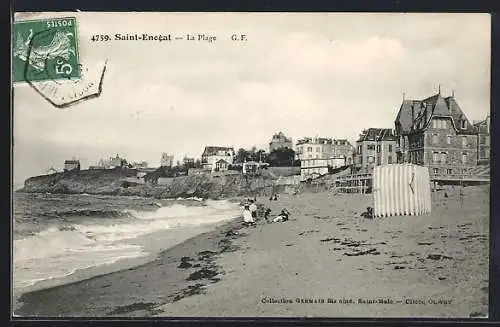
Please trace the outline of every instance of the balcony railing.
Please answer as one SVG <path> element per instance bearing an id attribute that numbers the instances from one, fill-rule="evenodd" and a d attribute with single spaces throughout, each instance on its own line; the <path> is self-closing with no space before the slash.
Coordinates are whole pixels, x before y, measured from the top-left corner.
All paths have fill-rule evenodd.
<path id="1" fill-rule="evenodd" d="M 370 173 L 365 173 L 363 174 L 356 174 L 340 176 L 335 179 L 340 180 L 345 180 L 362 179 L 370 179 L 372 178 L 372 174 Z"/>

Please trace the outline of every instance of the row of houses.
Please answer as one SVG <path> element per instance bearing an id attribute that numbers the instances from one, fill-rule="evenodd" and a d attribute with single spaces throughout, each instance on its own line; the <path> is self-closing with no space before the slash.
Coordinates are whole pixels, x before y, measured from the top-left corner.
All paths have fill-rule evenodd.
<path id="1" fill-rule="evenodd" d="M 121 158 L 117 153 L 115 157 L 111 157 L 108 159 L 100 159 L 97 165 L 93 165 L 89 166 L 90 171 L 91 170 L 108 169 L 113 169 L 121 167 L 123 167 L 128 164 L 127 163 L 126 159 L 122 158 Z"/>
<path id="2" fill-rule="evenodd" d="M 308 137 L 298 140 L 295 147 L 297 157 L 301 162 L 301 175 L 303 179 L 312 178 L 325 174 L 332 168 L 343 166 L 351 166 L 353 172 L 361 174 L 370 174 L 375 166 L 394 163 L 410 163 L 427 166 L 432 177 L 441 176 L 458 176 L 481 171 L 478 166 L 484 165 L 484 171 L 489 171 L 490 153 L 491 146 L 490 135 L 491 123 L 489 114 L 484 120 L 471 122 L 457 102 L 453 94 L 444 98 L 439 89 L 437 94 L 421 100 L 403 99 L 394 123 L 394 128 L 367 128 L 361 132 L 353 147 L 347 140 L 316 137 Z M 273 137 L 270 143 L 270 149 L 290 146 L 291 140 L 280 132 Z"/>
<path id="3" fill-rule="evenodd" d="M 375 166 L 394 163 L 410 163 L 427 166 L 432 175 L 456 175 L 465 174 L 476 166 L 489 164 L 490 154 L 490 117 L 478 122 L 471 122 L 460 107 L 453 94 L 447 97 L 442 96 L 440 91 L 434 95 L 421 100 L 403 99 L 394 123 L 394 128 L 367 128 L 362 131 L 354 146 L 346 139 L 338 139 L 322 137 L 304 137 L 293 144 L 293 140 L 280 131 L 272 136 L 269 146 L 269 153 L 282 149 L 294 149 L 297 160 L 301 161 L 301 173 L 302 179 L 312 178 L 326 174 L 331 169 L 348 166 L 356 173 L 370 173 Z M 201 165 L 192 171 L 196 173 L 222 172 L 228 170 L 235 160 L 235 151 L 233 147 L 221 146 L 206 146 L 201 156 Z M 117 155 L 107 160 L 101 160 L 98 165 L 89 167 L 89 169 L 112 169 L 126 164 L 126 160 Z M 170 167 L 174 166 L 174 156 L 162 152 L 161 166 Z M 80 163 L 76 160 L 66 160 L 65 170 L 80 169 Z M 183 164 L 187 167 L 195 167 L 195 158 L 184 157 Z M 147 162 L 133 163 L 132 168 L 147 170 Z M 245 164 L 245 167 L 259 167 L 263 164 L 254 162 Z"/>
<path id="4" fill-rule="evenodd" d="M 354 167 L 356 172 L 363 173 L 370 173 L 375 166 L 393 163 L 410 163 L 428 167 L 431 178 L 444 175 L 451 176 L 460 176 L 469 173 L 479 165 L 488 165 L 490 157 L 490 115 L 484 120 L 471 123 L 455 99 L 454 94 L 444 98 L 439 91 L 437 94 L 422 100 L 415 100 L 403 99 L 394 123 L 394 129 L 386 128 L 370 128 L 362 132 L 356 143 L 356 151 L 354 155 Z"/>
<path id="5" fill-rule="evenodd" d="M 128 163 L 126 159 L 119 156 L 119 154 L 115 154 L 117 155 L 108 159 L 100 159 L 96 165 L 90 165 L 88 170 L 102 170 L 120 168 L 127 167 L 135 169 L 148 169 L 148 163 L 145 161 L 138 162 Z M 64 171 L 81 170 L 81 164 L 79 160 L 74 158 L 71 160 L 65 160 L 64 165 Z"/>

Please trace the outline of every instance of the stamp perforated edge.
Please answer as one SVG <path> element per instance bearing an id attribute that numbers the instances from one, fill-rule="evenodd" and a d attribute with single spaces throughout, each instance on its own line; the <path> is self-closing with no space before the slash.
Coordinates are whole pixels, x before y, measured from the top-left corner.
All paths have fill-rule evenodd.
<path id="1" fill-rule="evenodd" d="M 13 55 L 12 50 L 14 39 L 13 34 L 14 36 L 14 25 L 18 24 L 27 23 L 39 22 L 44 21 L 58 19 L 56 20 L 63 19 L 74 19 L 75 23 L 75 41 L 76 49 L 75 54 L 76 60 L 79 65 L 80 61 L 80 48 L 78 26 L 78 22 L 77 17 L 73 16 L 66 16 L 64 17 L 58 17 L 46 18 L 23 20 L 15 21 L 14 19 L 12 22 L 12 27 L 11 32 L 12 30 L 11 38 L 10 43 L 11 41 L 11 49 L 10 56 L 12 61 L 12 55 Z M 22 85 L 29 85 L 29 82 L 37 82 L 35 81 L 26 81 L 28 80 L 20 81 L 14 81 L 13 74 L 13 62 L 12 62 L 10 72 L 11 83 L 13 86 Z M 76 80 L 80 78 L 70 78 Z"/>

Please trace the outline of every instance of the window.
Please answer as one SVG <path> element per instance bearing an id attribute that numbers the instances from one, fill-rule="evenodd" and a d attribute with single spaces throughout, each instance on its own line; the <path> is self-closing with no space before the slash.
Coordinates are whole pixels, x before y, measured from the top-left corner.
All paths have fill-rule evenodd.
<path id="1" fill-rule="evenodd" d="M 433 152 L 433 162 L 435 163 L 439 162 L 439 153 L 437 152 Z"/>
<path id="2" fill-rule="evenodd" d="M 381 146 L 379 145 L 377 145 L 377 153 L 380 153 L 381 149 Z"/>
<path id="3" fill-rule="evenodd" d="M 439 139 L 438 134 L 432 134 L 432 141 L 434 144 L 438 143 Z"/>
<path id="4" fill-rule="evenodd" d="M 367 159 L 368 159 L 368 163 L 373 163 L 374 161 L 374 157 L 372 156 L 368 156 Z"/>
<path id="5" fill-rule="evenodd" d="M 381 158 L 379 155 L 377 158 L 377 165 L 381 165 Z"/>
<path id="6" fill-rule="evenodd" d="M 447 135 L 446 139 L 446 143 L 449 144 L 451 144 L 451 136 L 449 135 Z"/>
<path id="7" fill-rule="evenodd" d="M 467 138 L 468 137 L 464 136 L 462 138 L 462 147 L 466 147 L 467 145 Z"/>
<path id="8" fill-rule="evenodd" d="M 437 168 L 433 168 L 433 172 L 435 175 L 439 173 L 439 169 Z"/>
<path id="9" fill-rule="evenodd" d="M 489 158 L 487 156 L 487 149 L 483 147 L 483 148 L 480 149 L 480 155 L 479 155 L 481 159 L 485 159 Z"/>
<path id="10" fill-rule="evenodd" d="M 390 143 L 388 146 L 388 152 L 392 152 L 392 146 Z"/>
<path id="11" fill-rule="evenodd" d="M 464 152 L 462 154 L 462 164 L 464 164 L 464 166 L 467 162 L 467 154 L 468 153 Z"/>
<path id="12" fill-rule="evenodd" d="M 441 155 L 441 163 L 446 163 L 447 158 L 447 154 L 446 152 L 442 152 Z"/>
<path id="13" fill-rule="evenodd" d="M 320 152 L 321 149 L 318 147 L 316 148 L 316 152 Z"/>
<path id="14" fill-rule="evenodd" d="M 448 127 L 448 121 L 449 120 L 445 119 L 434 118 L 432 121 L 432 128 L 439 129 L 447 129 Z"/>
<path id="15" fill-rule="evenodd" d="M 392 164 L 392 157 L 390 156 L 388 156 L 388 164 Z"/>
<path id="16" fill-rule="evenodd" d="M 312 152 L 312 147 L 307 147 L 307 152 Z"/>
<path id="17" fill-rule="evenodd" d="M 447 169 L 447 174 L 450 175 L 452 174 L 452 169 Z"/>
<path id="18" fill-rule="evenodd" d="M 371 144 L 367 146 L 367 149 L 370 150 L 375 150 L 375 145 Z"/>
<path id="19" fill-rule="evenodd" d="M 362 151 L 362 146 L 360 145 L 358 145 L 358 153 L 360 154 Z"/>
<path id="20" fill-rule="evenodd" d="M 486 144 L 486 136 L 484 135 L 480 135 L 480 144 Z"/>
<path id="21" fill-rule="evenodd" d="M 447 127 L 447 120 L 443 119 L 433 119 L 432 122 L 432 127 L 435 129 L 446 129 Z"/>
<path id="22" fill-rule="evenodd" d="M 464 119 L 460 121 L 460 125 L 461 129 L 467 129 L 467 120 Z"/>

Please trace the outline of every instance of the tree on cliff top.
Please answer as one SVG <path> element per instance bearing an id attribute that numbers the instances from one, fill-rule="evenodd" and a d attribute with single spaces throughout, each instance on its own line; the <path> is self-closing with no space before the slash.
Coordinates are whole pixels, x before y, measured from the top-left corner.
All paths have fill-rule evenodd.
<path id="1" fill-rule="evenodd" d="M 263 150 L 261 149 L 257 149 L 257 147 L 253 146 L 250 150 L 246 150 L 242 148 L 239 149 L 236 154 L 234 158 L 234 162 L 237 163 L 242 163 L 246 161 L 254 161 L 258 162 L 262 160 L 262 162 L 266 162 L 267 157 L 267 153 Z"/>
<path id="2" fill-rule="evenodd" d="M 272 166 L 276 167 L 295 166 L 300 166 L 300 161 L 295 159 L 295 151 L 291 149 L 287 148 L 282 148 L 274 150 L 268 155 L 267 160 L 271 167 Z"/>
<path id="3" fill-rule="evenodd" d="M 236 153 L 234 158 L 234 162 L 237 163 L 241 163 L 245 162 L 246 159 L 248 155 L 248 151 L 242 148 L 240 148 Z"/>

